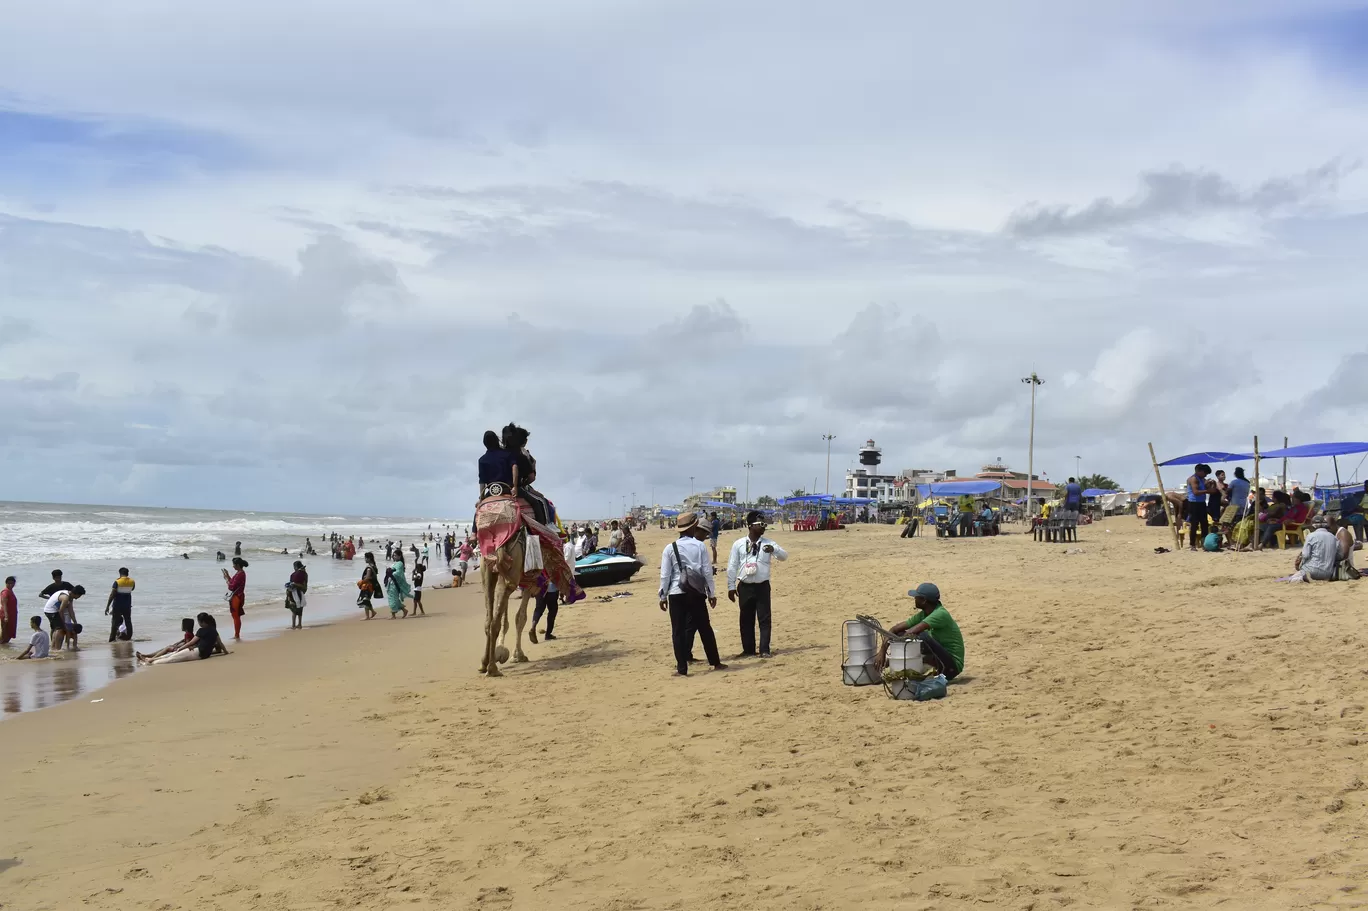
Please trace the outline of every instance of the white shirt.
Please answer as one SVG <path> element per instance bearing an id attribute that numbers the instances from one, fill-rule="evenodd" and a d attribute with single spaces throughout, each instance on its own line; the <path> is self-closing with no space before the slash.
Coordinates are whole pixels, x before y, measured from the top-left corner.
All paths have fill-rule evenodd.
<path id="1" fill-rule="evenodd" d="M 715 597 L 713 574 L 709 547 L 699 540 L 691 536 L 681 536 L 662 550 L 659 598 L 664 601 L 667 595 L 679 595 L 684 593 L 682 586 L 682 576 L 676 561 L 675 549 L 677 545 L 679 553 L 679 560 L 686 568 L 690 567 L 702 573 L 706 581 L 707 595 L 710 599 Z"/>
<path id="2" fill-rule="evenodd" d="M 53 593 L 46 602 L 43 608 L 43 613 L 51 615 L 61 613 L 61 603 L 64 596 L 69 596 L 69 592 L 65 591 L 59 591 Z"/>
<path id="3" fill-rule="evenodd" d="M 563 557 L 573 571 L 577 557 L 576 552 L 577 548 L 574 543 L 567 541 L 563 546 Z"/>
<path id="4" fill-rule="evenodd" d="M 772 559 L 786 560 L 788 555 L 777 543 L 763 535 L 753 543 L 748 535 L 736 541 L 731 548 L 727 571 L 727 583 L 729 591 L 735 591 L 738 581 L 750 584 L 758 584 L 770 580 Z M 747 578 L 738 578 L 741 570 L 751 551 L 757 548 L 756 560 L 757 568 L 754 574 Z M 763 550 L 766 545 L 773 547 L 773 553 L 768 553 Z"/>
<path id="5" fill-rule="evenodd" d="M 48 633 L 43 630 L 37 630 L 31 635 L 30 644 L 32 650 L 30 658 L 45 658 L 49 657 L 50 651 L 50 638 Z"/>
<path id="6" fill-rule="evenodd" d="M 609 540 L 609 547 L 615 550 L 619 548 L 622 540 L 622 532 L 618 530 L 615 530 L 611 532 Z"/>

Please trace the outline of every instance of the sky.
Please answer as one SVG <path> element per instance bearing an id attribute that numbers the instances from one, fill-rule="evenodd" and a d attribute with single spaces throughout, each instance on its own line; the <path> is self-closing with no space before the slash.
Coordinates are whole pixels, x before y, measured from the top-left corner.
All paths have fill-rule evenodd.
<path id="1" fill-rule="evenodd" d="M 755 496 L 824 487 L 829 433 L 833 490 L 867 438 L 883 447 L 885 468 L 975 469 L 996 458 L 1026 469 L 1030 410 L 1025 375 L 1039 373 L 1034 466 L 1052 480 L 1098 471 L 1133 489 L 1152 482 L 1147 442 L 1163 459 L 1181 452 L 1368 438 L 1368 3 L 1330 0 L 1158 0 L 1145 4 L 769 0 L 502 0 L 498 2 L 237 0 L 234 4 L 52 0 L 8 10 L 0 46 L 0 498 L 401 515 L 469 515 L 483 431 L 513 421 L 529 428 L 541 488 L 567 516 L 601 517 L 632 502 L 676 503 L 693 488 L 730 484 Z M 1305 483 L 1331 466 L 1307 462 L 1291 468 Z M 1340 461 L 1344 477 L 1368 475 L 1356 457 Z"/>

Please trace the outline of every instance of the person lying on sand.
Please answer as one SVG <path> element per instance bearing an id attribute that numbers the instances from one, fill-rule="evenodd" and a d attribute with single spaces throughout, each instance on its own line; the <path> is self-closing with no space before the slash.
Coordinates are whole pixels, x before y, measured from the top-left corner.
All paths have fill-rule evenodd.
<path id="1" fill-rule="evenodd" d="M 180 649 L 152 660 L 139 660 L 143 664 L 160 665 L 207 659 L 216 654 L 230 654 L 224 646 L 218 633 L 214 619 L 208 613 L 202 612 L 197 615 L 199 626 L 193 639 Z"/>
<path id="2" fill-rule="evenodd" d="M 182 618 L 181 625 L 183 638 L 149 655 L 138 652 L 134 652 L 138 662 L 148 663 L 165 655 L 184 649 L 194 640 L 195 622 L 192 618 Z"/>
<path id="3" fill-rule="evenodd" d="M 950 681 L 962 673 L 964 658 L 964 643 L 959 627 L 941 602 L 938 586 L 928 582 L 919 585 L 908 593 L 914 600 L 916 610 L 908 619 L 894 625 L 889 631 L 896 635 L 908 635 L 920 641 L 925 662 L 937 668 Z M 886 667 L 887 640 L 882 640 L 876 664 L 881 668 Z"/>

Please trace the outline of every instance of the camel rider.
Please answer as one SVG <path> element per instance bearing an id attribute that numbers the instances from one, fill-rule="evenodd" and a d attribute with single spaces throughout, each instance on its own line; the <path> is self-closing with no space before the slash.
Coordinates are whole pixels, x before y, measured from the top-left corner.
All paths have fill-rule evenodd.
<path id="1" fill-rule="evenodd" d="M 491 430 L 484 433 L 485 452 L 478 461 L 479 486 L 480 493 L 477 502 L 491 496 L 516 495 L 515 475 L 516 465 L 512 454 L 506 451 L 502 446 L 499 435 Z"/>

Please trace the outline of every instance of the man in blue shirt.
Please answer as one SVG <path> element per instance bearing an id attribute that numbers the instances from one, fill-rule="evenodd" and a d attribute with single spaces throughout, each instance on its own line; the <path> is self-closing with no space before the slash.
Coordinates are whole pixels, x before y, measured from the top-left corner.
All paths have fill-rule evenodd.
<path id="1" fill-rule="evenodd" d="M 1228 544 L 1234 544 L 1233 530 L 1236 525 L 1245 518 L 1251 485 L 1246 478 L 1242 467 L 1235 467 L 1234 476 L 1227 484 L 1227 503 L 1220 517 L 1220 531 Z"/>
<path id="2" fill-rule="evenodd" d="M 1063 508 L 1067 511 L 1076 514 L 1081 511 L 1083 496 L 1081 485 L 1077 483 L 1076 478 L 1070 477 L 1066 485 Z"/>

